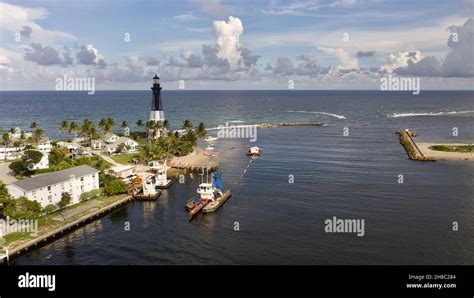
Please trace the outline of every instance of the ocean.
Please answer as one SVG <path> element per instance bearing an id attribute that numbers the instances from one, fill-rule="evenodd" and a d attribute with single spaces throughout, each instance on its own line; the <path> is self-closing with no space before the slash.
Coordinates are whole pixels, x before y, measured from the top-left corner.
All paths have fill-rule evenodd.
<path id="1" fill-rule="evenodd" d="M 134 202 L 51 243 L 13 260 L 14 264 L 293 264 L 317 265 L 354 264 L 474 264 L 474 163 L 454 161 L 418 162 L 409 160 L 394 131 L 407 128 L 416 131 L 418 141 L 474 142 L 474 93 L 470 91 L 422 91 L 420 95 L 401 92 L 363 91 L 164 91 L 163 96 L 165 115 L 174 129 L 179 129 L 183 120 L 190 119 L 195 126 L 202 121 L 209 128 L 227 124 L 247 124 L 318 120 L 327 125 L 320 127 L 286 127 L 258 130 L 257 141 L 252 143 L 245 139 L 223 139 L 216 143 L 216 150 L 222 152 L 221 167 L 225 187 L 232 187 L 233 197 L 214 214 L 200 216 L 189 222 L 184 211 L 184 202 L 195 193 L 200 177 L 188 173 L 184 184 L 175 183 L 155 202 Z M 50 138 L 66 137 L 57 129 L 62 120 L 81 121 L 86 118 L 96 121 L 103 117 L 113 117 L 119 125 L 124 119 L 135 129 L 134 124 L 138 119 L 148 120 L 151 100 L 151 91 L 98 91 L 92 97 L 83 92 L 0 92 L 0 128 L 26 127 L 34 120 L 43 127 Z M 325 233 L 325 220 L 334 218 L 365 219 L 365 233 L 362 237 L 352 234 Z M 250 164 L 243 147 L 251 144 L 263 147 L 264 155 Z M 451 229 L 455 220 L 459 226 L 458 232 Z M 404 184 L 398 183 L 399 175 L 403 175 Z M 130 223 L 130 232 L 124 229 L 125 223 Z"/>

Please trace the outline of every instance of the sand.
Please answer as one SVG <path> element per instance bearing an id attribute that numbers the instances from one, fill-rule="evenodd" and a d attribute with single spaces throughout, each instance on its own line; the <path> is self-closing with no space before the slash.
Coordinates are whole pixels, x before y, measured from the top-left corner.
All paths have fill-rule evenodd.
<path id="1" fill-rule="evenodd" d="M 474 153 L 448 152 L 438 151 L 429 149 L 429 147 L 436 145 L 457 146 L 465 146 L 471 144 L 450 144 L 432 143 L 416 142 L 416 144 L 424 155 L 428 156 L 433 157 L 438 160 L 457 160 L 474 161 Z"/>

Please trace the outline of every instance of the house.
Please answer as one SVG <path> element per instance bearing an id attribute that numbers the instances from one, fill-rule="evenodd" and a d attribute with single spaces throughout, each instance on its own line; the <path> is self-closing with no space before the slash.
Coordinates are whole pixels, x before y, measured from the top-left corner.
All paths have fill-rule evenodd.
<path id="1" fill-rule="evenodd" d="M 49 154 L 47 153 L 43 153 L 43 155 L 40 161 L 36 164 L 35 164 L 31 167 L 31 171 L 32 170 L 44 169 L 49 168 Z"/>
<path id="2" fill-rule="evenodd" d="M 105 145 L 104 141 L 102 140 L 92 140 L 91 143 L 91 148 L 95 150 L 101 150 Z"/>
<path id="3" fill-rule="evenodd" d="M 108 134 L 106 135 L 102 134 L 100 135 L 100 139 L 104 141 L 106 143 L 111 144 L 117 141 L 120 137 L 115 134 L 111 133 L 113 134 Z"/>
<path id="4" fill-rule="evenodd" d="M 74 151 L 78 150 L 79 146 L 77 143 L 73 142 L 68 142 L 60 141 L 59 143 L 58 141 L 56 145 L 61 148 L 67 148 L 70 154 L 71 153 Z"/>
<path id="5" fill-rule="evenodd" d="M 126 148 L 125 151 L 130 153 L 138 151 L 138 143 L 132 139 L 125 137 L 119 137 L 114 143 L 106 145 L 106 150 L 109 154 L 116 153 L 120 150 L 119 149 L 120 144 L 125 144 Z"/>
<path id="6" fill-rule="evenodd" d="M 6 160 L 4 159 L 10 160 L 14 160 L 20 158 L 23 154 L 23 150 L 24 146 L 20 147 L 8 147 L 1 146 L 0 149 L 0 160 Z"/>
<path id="7" fill-rule="evenodd" d="M 116 177 L 119 178 L 125 178 L 135 173 L 135 166 L 127 165 L 119 165 L 117 166 L 113 166 L 111 169 Z"/>
<path id="8" fill-rule="evenodd" d="M 45 139 L 40 140 L 38 144 L 37 145 L 37 150 L 38 150 L 44 154 L 46 154 L 50 153 L 52 146 L 48 138 L 43 138 Z"/>
<path id="9" fill-rule="evenodd" d="M 51 204 L 58 204 L 62 198 L 62 193 L 67 192 L 72 196 L 71 205 L 80 202 L 80 194 L 99 188 L 99 171 L 87 165 L 80 166 L 71 168 L 56 172 L 41 175 L 34 177 L 16 181 L 6 187 L 14 198 L 18 198 L 23 196 L 31 200 L 39 202 L 43 208 Z"/>

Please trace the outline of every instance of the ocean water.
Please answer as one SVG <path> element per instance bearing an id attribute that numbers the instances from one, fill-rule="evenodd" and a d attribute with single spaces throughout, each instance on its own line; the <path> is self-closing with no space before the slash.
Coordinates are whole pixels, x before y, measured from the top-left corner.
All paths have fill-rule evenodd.
<path id="1" fill-rule="evenodd" d="M 195 191 L 200 176 L 187 174 L 185 184 L 174 183 L 156 202 L 134 202 L 47 245 L 15 259 L 14 264 L 474 264 L 474 163 L 442 161 L 424 163 L 409 160 L 395 133 L 399 129 L 409 128 L 416 131 L 420 141 L 474 142 L 474 93 L 458 91 L 426 91 L 417 96 L 408 93 L 357 91 L 293 91 L 168 91 L 163 94 L 165 114 L 174 129 L 186 118 L 196 124 L 202 120 L 209 129 L 226 123 L 245 124 L 270 122 L 318 120 L 328 125 L 321 127 L 287 127 L 259 130 L 256 144 L 264 148 L 264 154 L 250 165 L 243 146 L 251 144 L 246 139 L 218 140 L 215 150 L 223 152 L 221 164 L 226 187 L 232 187 L 233 197 L 214 214 L 200 216 L 189 222 L 184 211 L 184 203 Z M 63 119 L 78 121 L 88 118 L 96 121 L 103 117 L 114 117 L 118 123 L 126 119 L 131 125 L 139 119 L 147 120 L 151 97 L 151 91 L 99 91 L 93 97 L 82 93 L 40 92 L 0 92 L 0 128 L 23 127 L 36 120 L 52 138 L 65 136 L 56 129 Z M 324 221 L 333 217 L 365 220 L 365 235 L 324 233 Z M 452 231 L 453 220 L 459 223 L 459 232 Z M 400 173 L 405 177 L 403 185 L 397 182 Z M 125 222 L 129 222 L 131 231 L 124 231 Z M 294 184 L 289 183 L 290 174 L 294 176 Z M 460 136 L 451 135 L 455 127 Z M 350 131 L 348 136 L 343 135 L 343 130 Z M 233 231 L 237 223 L 240 231 Z M 245 175 L 239 178 L 248 165 Z"/>

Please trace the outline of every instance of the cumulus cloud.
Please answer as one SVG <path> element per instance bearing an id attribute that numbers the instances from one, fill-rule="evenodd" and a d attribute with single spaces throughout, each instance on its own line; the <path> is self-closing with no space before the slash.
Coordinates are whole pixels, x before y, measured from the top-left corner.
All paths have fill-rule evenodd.
<path id="1" fill-rule="evenodd" d="M 330 68 L 331 67 L 323 68 L 317 65 L 316 54 L 314 53 L 308 53 L 310 54 L 305 54 L 298 56 L 298 60 L 301 60 L 302 62 L 298 67 L 296 71 L 296 74 L 300 75 L 315 76 L 321 74 L 327 74 Z"/>
<path id="2" fill-rule="evenodd" d="M 0 6 L 1 15 L 0 20 L 0 31 L 10 34 L 20 32 L 22 37 L 31 38 L 33 42 L 39 42 L 49 44 L 61 40 L 73 40 L 77 38 L 73 35 L 65 32 L 51 30 L 47 30 L 40 26 L 36 21 L 46 19 L 48 16 L 48 11 L 43 8 L 29 8 L 2 2 L 1 1 Z M 33 35 L 30 34 L 34 31 Z"/>
<path id="3" fill-rule="evenodd" d="M 187 50 L 183 51 L 182 50 L 181 56 L 187 63 L 187 67 L 192 68 L 197 68 L 202 67 L 203 63 L 201 57 L 195 54 L 191 51 Z"/>
<path id="4" fill-rule="evenodd" d="M 107 65 L 104 60 L 104 58 L 94 46 L 90 44 L 86 44 L 88 45 L 83 45 L 79 47 L 79 50 L 76 55 L 77 61 L 78 64 L 89 65 L 96 65 L 99 67 L 103 68 L 107 66 Z"/>
<path id="5" fill-rule="evenodd" d="M 356 54 L 356 55 L 358 58 L 369 57 L 373 56 L 375 53 L 375 51 L 358 51 Z"/>
<path id="6" fill-rule="evenodd" d="M 274 74 L 283 75 L 290 75 L 294 73 L 294 66 L 293 61 L 289 57 L 281 56 L 277 58 L 277 59 L 275 67 L 272 68 Z"/>
<path id="7" fill-rule="evenodd" d="M 343 49 L 341 48 L 318 47 L 319 50 L 328 54 L 337 57 L 341 63 L 335 68 L 340 69 L 358 69 L 359 67 L 358 61 L 357 59 L 350 56 L 350 54 Z"/>
<path id="8" fill-rule="evenodd" d="M 453 77 L 474 77 L 474 52 L 473 48 L 474 40 L 474 23 L 473 18 L 469 18 L 462 26 L 452 26 L 448 28 L 451 34 L 447 43 L 451 50 L 441 63 L 434 57 L 423 57 L 420 51 L 402 52 L 390 55 L 389 64 L 381 66 L 381 71 L 389 73 L 394 72 L 401 75 L 430 76 Z"/>
<path id="9" fill-rule="evenodd" d="M 31 37 L 32 29 L 30 26 L 23 26 L 21 30 L 20 31 L 20 35 L 24 38 L 30 39 L 29 38 Z"/>
<path id="10" fill-rule="evenodd" d="M 449 28 L 451 34 L 448 40 L 448 46 L 452 49 L 445 59 L 441 67 L 443 75 L 449 77 L 470 77 L 474 76 L 474 19 L 471 17 L 465 22 L 463 26 L 453 26 Z"/>
<path id="11" fill-rule="evenodd" d="M 407 67 L 409 66 L 409 61 L 411 64 L 415 64 L 420 61 L 423 57 L 421 53 L 422 52 L 415 50 L 417 51 L 409 51 L 399 52 L 395 54 L 390 54 L 387 64 L 381 66 L 380 69 L 381 72 L 389 73 L 393 73 L 395 69 Z"/>
<path id="12" fill-rule="evenodd" d="M 146 65 L 152 66 L 156 66 L 160 65 L 160 61 L 157 59 L 153 57 L 145 57 Z"/>
<path id="13" fill-rule="evenodd" d="M 240 36 L 243 32 L 243 27 L 242 23 L 240 19 L 230 16 L 229 17 L 228 21 L 214 21 L 213 25 L 213 29 L 216 40 L 217 52 L 217 56 L 222 59 L 227 59 L 232 67 L 236 66 L 241 58 L 241 53 Z"/>
<path id="14" fill-rule="evenodd" d="M 244 65 L 244 66 L 248 68 L 256 65 L 258 60 L 261 56 L 259 55 L 253 55 L 249 49 L 247 48 L 242 48 L 241 51 L 242 61 Z"/>
<path id="15" fill-rule="evenodd" d="M 44 66 L 55 65 L 61 65 L 63 62 L 59 56 L 59 53 L 53 47 L 47 46 L 43 47 L 40 43 L 30 43 L 31 49 L 27 49 L 24 57 L 26 61 L 27 60 L 35 62 L 40 65 L 46 65 Z"/>

